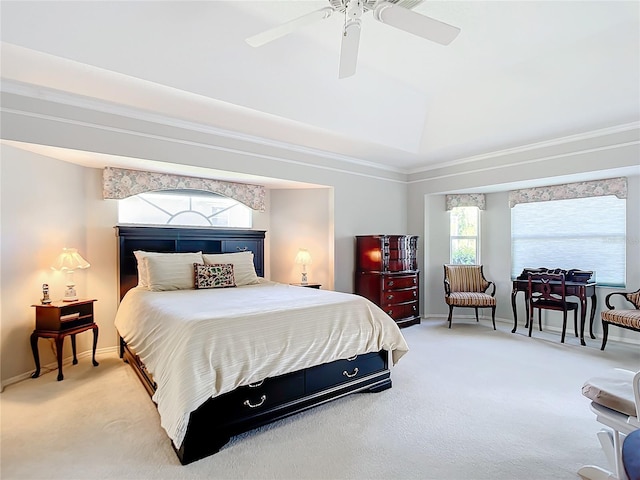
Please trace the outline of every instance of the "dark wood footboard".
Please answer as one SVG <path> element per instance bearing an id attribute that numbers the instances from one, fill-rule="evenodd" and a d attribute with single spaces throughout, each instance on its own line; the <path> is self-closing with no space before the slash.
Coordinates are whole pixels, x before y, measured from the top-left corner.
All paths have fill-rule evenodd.
<path id="1" fill-rule="evenodd" d="M 174 448 L 182 464 L 187 464 L 216 453 L 229 441 L 231 437 L 355 392 L 379 392 L 392 387 L 388 365 L 388 352 L 380 351 L 313 367 L 264 380 L 255 384 L 240 387 L 233 391 L 208 400 L 191 414 L 185 437 L 180 448 Z M 156 384 L 134 351 L 121 339 L 121 356 L 134 370 L 150 396 L 155 392 Z"/>

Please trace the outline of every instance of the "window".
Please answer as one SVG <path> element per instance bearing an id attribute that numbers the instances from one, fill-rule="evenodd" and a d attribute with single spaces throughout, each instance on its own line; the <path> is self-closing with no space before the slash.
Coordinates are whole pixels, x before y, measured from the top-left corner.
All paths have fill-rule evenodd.
<path id="1" fill-rule="evenodd" d="M 138 194 L 119 201 L 119 223 L 166 225 L 197 226 L 231 227 L 252 228 L 252 209 L 232 199 L 211 193 L 191 190 L 173 190 Z"/>
<path id="2" fill-rule="evenodd" d="M 518 276 L 524 268 L 544 268 L 580 269 L 594 271 L 596 280 L 599 285 L 625 287 L 626 247 L 626 200 L 611 196 L 595 197 L 547 201 L 517 204 L 511 209 L 512 278 Z"/>
<path id="3" fill-rule="evenodd" d="M 479 223 L 480 211 L 478 207 L 471 206 L 469 207 L 455 207 L 450 210 L 450 263 L 455 264 L 478 264 L 480 260 L 479 257 Z"/>

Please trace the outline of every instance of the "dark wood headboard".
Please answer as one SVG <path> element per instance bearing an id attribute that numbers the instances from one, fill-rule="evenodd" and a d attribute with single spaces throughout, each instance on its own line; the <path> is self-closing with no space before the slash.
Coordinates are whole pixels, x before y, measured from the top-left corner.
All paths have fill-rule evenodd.
<path id="1" fill-rule="evenodd" d="M 122 299 L 128 290 L 136 286 L 138 282 L 137 273 L 137 266 L 134 251 L 139 250 L 168 253 L 176 252 L 231 253 L 242 251 L 252 251 L 254 255 L 254 265 L 258 276 L 264 276 L 264 247 L 265 231 L 261 230 L 204 228 L 133 226 L 119 225 L 115 227 L 118 238 L 119 276 L 119 283 L 120 299 Z"/>

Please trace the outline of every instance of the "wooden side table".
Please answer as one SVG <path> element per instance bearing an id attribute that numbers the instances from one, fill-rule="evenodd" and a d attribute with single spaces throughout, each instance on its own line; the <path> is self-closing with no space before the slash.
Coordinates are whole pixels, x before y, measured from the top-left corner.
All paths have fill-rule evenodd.
<path id="1" fill-rule="evenodd" d="M 320 289 L 321 285 L 322 284 L 314 283 L 309 283 L 305 284 L 299 283 L 292 283 L 289 285 L 305 287 L 309 288 Z"/>
<path id="2" fill-rule="evenodd" d="M 99 365 L 95 358 L 98 335 L 98 326 L 94 320 L 93 305 L 96 299 L 90 299 L 71 302 L 53 302 L 45 305 L 37 304 L 32 305 L 36 310 L 36 327 L 31 336 L 31 346 L 34 358 L 36 369 L 31 378 L 37 378 L 40 373 L 40 363 L 38 349 L 38 338 L 55 338 L 58 368 L 57 381 L 63 380 L 62 365 L 63 345 L 64 337 L 71 336 L 74 365 L 78 363 L 76 352 L 76 334 L 93 329 L 93 343 L 92 362 L 95 367 Z"/>

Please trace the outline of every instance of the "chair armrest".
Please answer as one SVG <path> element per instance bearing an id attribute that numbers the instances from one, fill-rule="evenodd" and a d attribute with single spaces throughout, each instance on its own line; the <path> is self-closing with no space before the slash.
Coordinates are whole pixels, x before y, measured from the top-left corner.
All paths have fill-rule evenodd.
<path id="1" fill-rule="evenodd" d="M 444 279 L 444 285 L 445 295 L 448 296 L 449 296 L 451 292 L 450 283 L 448 279 Z"/>
<path id="2" fill-rule="evenodd" d="M 495 296 L 496 286 L 494 282 L 490 281 L 488 281 L 487 287 L 484 289 L 485 293 L 489 293 L 487 291 L 492 285 L 492 290 L 490 294 L 492 297 Z"/>
<path id="3" fill-rule="evenodd" d="M 615 295 L 619 295 L 623 297 L 625 301 L 631 303 L 635 308 L 639 308 L 628 299 L 627 296 L 630 292 L 613 292 L 608 294 L 605 298 L 605 303 L 608 309 L 613 310 L 616 308 L 610 304 L 610 298 Z"/>

